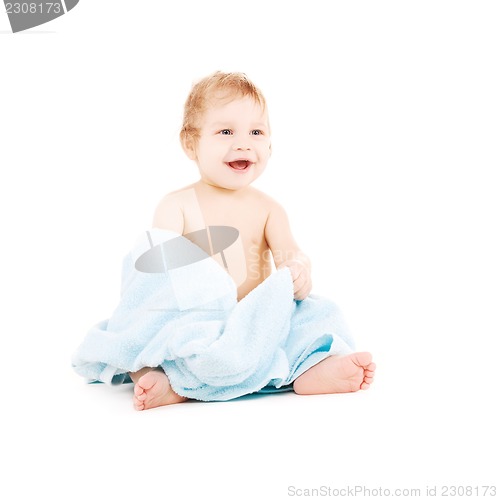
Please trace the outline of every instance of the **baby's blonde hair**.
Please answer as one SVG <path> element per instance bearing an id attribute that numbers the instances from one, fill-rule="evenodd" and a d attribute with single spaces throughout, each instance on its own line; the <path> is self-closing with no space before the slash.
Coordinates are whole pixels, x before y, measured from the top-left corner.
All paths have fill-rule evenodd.
<path id="1" fill-rule="evenodd" d="M 261 106 L 264 111 L 266 108 L 266 101 L 262 93 L 248 78 L 244 73 L 236 72 L 225 73 L 217 71 L 194 84 L 184 106 L 184 111 L 183 124 L 180 133 L 180 139 L 184 147 L 194 147 L 200 135 L 199 121 L 212 99 L 233 99 L 239 97 L 250 97 Z"/>

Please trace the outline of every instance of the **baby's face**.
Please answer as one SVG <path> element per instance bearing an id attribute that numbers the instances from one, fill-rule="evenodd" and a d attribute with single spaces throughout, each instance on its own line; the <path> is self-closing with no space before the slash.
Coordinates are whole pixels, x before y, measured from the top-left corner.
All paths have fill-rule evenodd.
<path id="1" fill-rule="evenodd" d="M 223 101 L 215 104 L 207 109 L 200 124 L 201 132 L 195 151 L 189 156 L 197 162 L 202 179 L 209 184 L 231 190 L 236 190 L 246 187 L 261 175 L 265 168 L 270 155 L 270 133 L 267 113 L 251 97 L 233 99 L 229 102 Z"/>

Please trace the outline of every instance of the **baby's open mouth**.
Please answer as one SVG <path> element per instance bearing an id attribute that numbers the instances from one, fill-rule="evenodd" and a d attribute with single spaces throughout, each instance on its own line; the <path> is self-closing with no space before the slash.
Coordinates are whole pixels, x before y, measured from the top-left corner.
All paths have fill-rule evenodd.
<path id="1" fill-rule="evenodd" d="M 227 164 L 232 168 L 236 170 L 244 170 L 248 168 L 252 163 L 248 160 L 235 160 L 237 161 L 228 162 Z"/>

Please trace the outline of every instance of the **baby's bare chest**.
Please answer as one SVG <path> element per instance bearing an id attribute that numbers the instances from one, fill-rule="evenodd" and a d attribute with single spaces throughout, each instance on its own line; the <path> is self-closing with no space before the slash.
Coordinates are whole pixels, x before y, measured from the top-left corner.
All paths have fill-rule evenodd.
<path id="1" fill-rule="evenodd" d="M 234 228 L 240 237 L 243 247 L 247 250 L 251 247 L 262 245 L 265 239 L 264 235 L 266 222 L 268 216 L 263 207 L 258 207 L 253 205 L 233 204 L 218 204 L 213 203 L 200 205 L 198 210 L 192 211 L 184 213 L 185 221 L 185 233 L 212 226 Z"/>
<path id="2" fill-rule="evenodd" d="M 191 204 L 183 210 L 184 216 L 184 234 L 201 235 L 204 240 L 201 245 L 214 260 L 230 274 L 238 289 L 238 298 L 243 297 L 266 278 L 271 272 L 271 266 L 268 254 L 269 251 L 265 236 L 265 228 L 268 217 L 268 213 L 264 206 L 247 203 L 206 203 L 201 201 L 196 207 Z"/>

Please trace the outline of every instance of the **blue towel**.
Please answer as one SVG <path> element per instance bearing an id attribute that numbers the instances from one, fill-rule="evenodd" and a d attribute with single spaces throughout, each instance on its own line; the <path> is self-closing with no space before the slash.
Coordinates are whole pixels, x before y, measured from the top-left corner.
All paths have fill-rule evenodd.
<path id="1" fill-rule="evenodd" d="M 123 261 L 121 301 L 110 318 L 95 325 L 86 335 L 72 358 L 73 369 L 90 382 L 117 384 L 130 381 L 128 374 L 144 367 L 162 367 L 169 378 L 173 390 L 181 396 L 204 401 L 223 401 L 259 391 L 272 392 L 292 389 L 292 382 L 305 371 L 328 356 L 353 352 L 354 345 L 339 309 L 327 299 L 311 295 L 303 301 L 294 301 L 292 277 L 288 268 L 279 269 L 237 303 L 237 287 L 228 273 L 212 258 L 199 252 L 199 247 L 184 237 L 170 231 L 150 230 L 140 238 L 132 252 Z M 177 248 L 180 242 L 182 258 L 191 263 L 177 262 L 167 257 L 168 248 Z M 143 265 L 140 260 L 147 252 L 147 248 L 156 250 L 154 259 Z"/>

